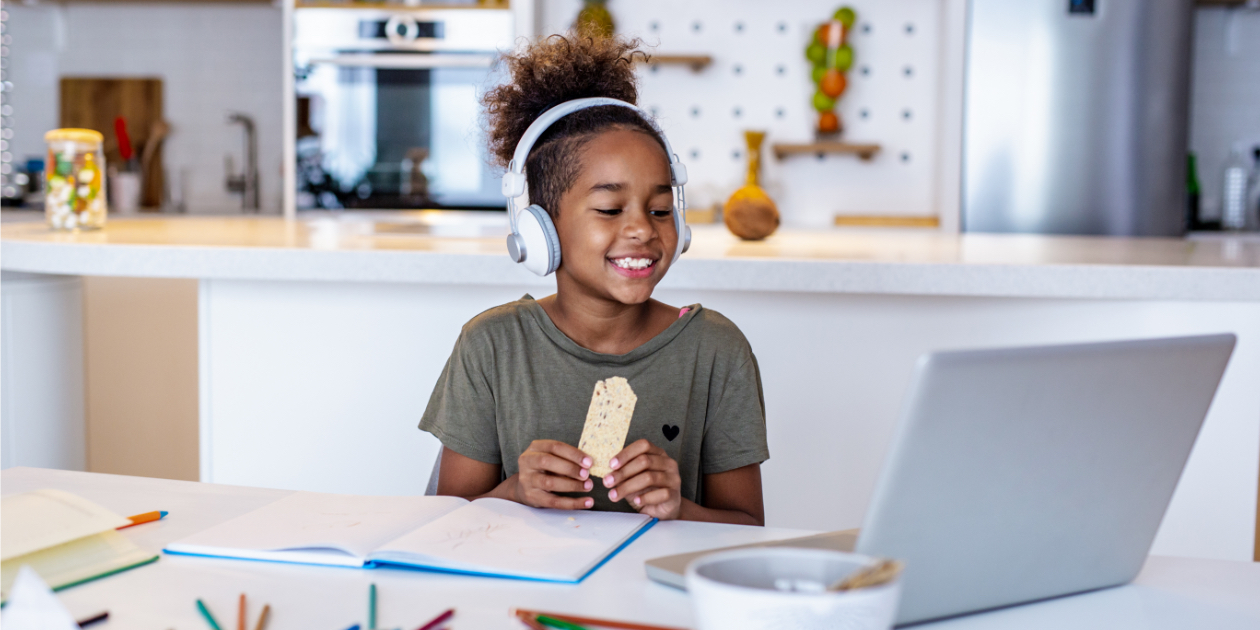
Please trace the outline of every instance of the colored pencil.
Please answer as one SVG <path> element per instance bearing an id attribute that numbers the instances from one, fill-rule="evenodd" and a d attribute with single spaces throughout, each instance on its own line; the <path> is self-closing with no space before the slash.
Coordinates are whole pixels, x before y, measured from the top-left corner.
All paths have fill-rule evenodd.
<path id="1" fill-rule="evenodd" d="M 107 610 L 96 615 L 76 622 L 76 625 L 81 628 L 107 620 L 109 616 L 109 612 Z"/>
<path id="2" fill-rule="evenodd" d="M 562 613 L 517 609 L 518 614 L 537 616 L 545 616 L 570 623 L 628 630 L 683 630 L 679 628 L 595 618 L 585 617 Z"/>
<path id="3" fill-rule="evenodd" d="M 548 630 L 546 627 L 536 621 L 532 615 L 522 614 L 518 611 L 517 616 L 518 619 L 532 630 Z"/>
<path id="4" fill-rule="evenodd" d="M 223 630 L 220 626 L 207 607 L 201 599 L 196 599 L 196 605 L 200 613 L 207 622 L 212 630 Z"/>
<path id="5" fill-rule="evenodd" d="M 567 621 L 550 617 L 546 615 L 539 614 L 534 618 L 540 623 L 561 630 L 586 630 L 586 628 L 580 625 Z"/>
<path id="6" fill-rule="evenodd" d="M 418 628 L 417 630 L 433 630 L 439 627 L 443 623 L 453 617 L 455 613 L 455 609 L 453 608 L 447 610 L 436 617 L 432 620 Z"/>
<path id="7" fill-rule="evenodd" d="M 368 624 L 367 626 L 368 630 L 376 630 L 377 606 L 377 586 L 373 583 L 371 583 L 369 591 Z"/>
<path id="8" fill-rule="evenodd" d="M 246 596 L 243 592 L 239 598 L 237 630 L 246 630 Z"/>
<path id="9" fill-rule="evenodd" d="M 257 623 L 254 630 L 264 630 L 268 620 L 270 608 L 269 603 L 263 608 Z"/>
<path id="10" fill-rule="evenodd" d="M 168 515 L 168 511 L 154 511 L 127 517 L 132 523 L 116 528 L 117 529 L 122 529 L 145 523 L 156 521 L 161 519 Z"/>

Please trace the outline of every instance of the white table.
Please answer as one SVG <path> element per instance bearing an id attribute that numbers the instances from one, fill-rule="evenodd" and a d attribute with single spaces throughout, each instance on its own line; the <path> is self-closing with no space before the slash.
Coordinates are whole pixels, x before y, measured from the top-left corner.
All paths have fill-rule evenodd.
<path id="1" fill-rule="evenodd" d="M 650 582 L 645 576 L 642 561 L 655 556 L 728 545 L 784 538 L 809 533 L 786 529 L 671 522 L 658 524 L 579 585 L 561 585 L 383 569 L 369 571 L 163 555 L 157 563 L 63 591 L 60 597 L 77 618 L 109 609 L 110 622 L 100 628 L 166 628 L 203 630 L 207 627 L 193 608 L 196 597 L 204 598 L 225 628 L 234 627 L 236 599 L 241 592 L 248 593 L 253 617 L 264 602 L 272 604 L 271 629 L 339 630 L 364 621 L 368 584 L 379 585 L 379 626 L 413 628 L 447 608 L 458 609 L 451 628 L 523 628 L 507 614 L 510 608 L 518 607 L 686 627 L 693 623 L 688 598 L 684 592 Z M 966 630 L 996 628 L 1094 628 L 1114 630 L 1171 628 L 1260 629 L 1260 563 L 1233 562 L 1152 557 L 1135 583 L 1131 585 L 922 626 Z M 0 473 L 0 493 L 6 495 L 48 487 L 71 491 L 124 515 L 162 509 L 171 512 L 165 520 L 123 530 L 137 545 L 156 550 L 168 543 L 281 498 L 289 491 L 16 467 Z"/>

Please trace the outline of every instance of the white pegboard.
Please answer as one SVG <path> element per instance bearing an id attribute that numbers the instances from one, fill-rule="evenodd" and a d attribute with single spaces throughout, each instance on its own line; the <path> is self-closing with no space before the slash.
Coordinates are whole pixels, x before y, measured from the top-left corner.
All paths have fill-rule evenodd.
<path id="1" fill-rule="evenodd" d="M 652 51 L 664 54 L 709 54 L 715 62 L 698 74 L 685 66 L 641 67 L 640 104 L 654 112 L 689 171 L 688 198 L 694 208 L 722 201 L 743 181 L 746 165 L 743 129 L 768 130 L 763 162 L 763 184 L 779 205 L 785 226 L 829 226 L 836 213 L 868 215 L 934 215 L 938 213 L 938 160 L 941 118 L 942 0 L 797 0 L 773 2 L 750 0 L 611 0 L 608 5 L 614 16 L 619 34 L 641 37 Z M 810 103 L 814 88 L 804 52 L 816 25 L 845 3 L 855 8 L 860 18 L 848 38 L 856 57 L 847 77 L 850 82 L 837 110 L 845 124 L 844 140 L 881 143 L 883 150 L 870 162 L 861 162 L 853 155 L 798 156 L 779 161 L 769 154 L 770 143 L 812 141 L 815 116 Z M 567 31 L 581 5 L 580 0 L 539 0 L 540 33 Z"/>

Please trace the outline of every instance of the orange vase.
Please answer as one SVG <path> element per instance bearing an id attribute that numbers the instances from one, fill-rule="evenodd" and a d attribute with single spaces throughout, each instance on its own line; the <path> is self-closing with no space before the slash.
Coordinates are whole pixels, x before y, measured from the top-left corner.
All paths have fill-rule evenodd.
<path id="1" fill-rule="evenodd" d="M 744 240 L 761 240 L 772 234 L 780 224 L 780 216 L 776 204 L 759 184 L 759 175 L 761 160 L 761 148 L 766 132 L 746 131 L 745 136 L 748 152 L 748 168 L 745 185 L 735 191 L 727 201 L 723 209 L 724 221 L 732 233 Z"/>

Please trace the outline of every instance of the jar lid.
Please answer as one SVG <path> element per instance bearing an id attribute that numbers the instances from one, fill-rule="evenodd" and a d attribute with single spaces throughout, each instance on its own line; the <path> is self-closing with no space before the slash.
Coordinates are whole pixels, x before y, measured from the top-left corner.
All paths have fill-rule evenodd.
<path id="1" fill-rule="evenodd" d="M 88 129 L 72 128 L 65 128 L 51 130 L 45 134 L 44 138 L 46 142 L 59 141 L 72 141 L 88 143 L 95 143 L 100 144 L 103 140 L 103 136 L 100 132 Z"/>

